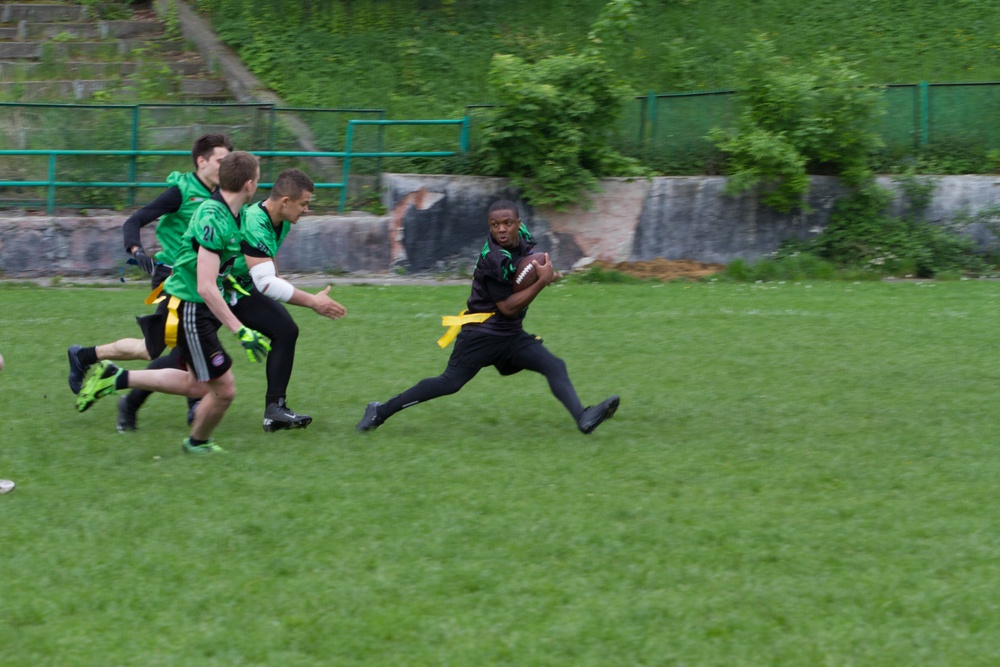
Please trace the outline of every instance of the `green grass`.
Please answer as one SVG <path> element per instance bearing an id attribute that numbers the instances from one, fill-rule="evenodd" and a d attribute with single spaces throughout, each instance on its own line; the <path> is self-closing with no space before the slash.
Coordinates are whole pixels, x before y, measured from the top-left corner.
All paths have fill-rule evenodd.
<path id="1" fill-rule="evenodd" d="M 389 109 L 390 117 L 446 117 L 461 113 L 465 105 L 501 101 L 486 79 L 492 55 L 509 53 L 534 61 L 552 55 L 580 50 L 607 0 L 433 2 L 393 0 L 324 3 L 264 0 L 255 4 L 251 13 L 240 0 L 200 0 L 196 4 L 207 13 L 219 37 L 233 47 L 251 70 L 292 106 L 380 107 Z M 737 86 L 732 52 L 744 48 L 758 33 L 767 33 L 783 55 L 794 61 L 813 59 L 817 50 L 832 51 L 857 64 L 854 68 L 873 84 L 1000 81 L 1000 62 L 996 57 L 1000 18 L 987 0 L 897 2 L 893 0 L 841 0 L 835 2 L 684 0 L 675 2 L 636 2 L 635 24 L 624 49 L 610 55 L 615 68 L 634 94 L 707 91 Z M 270 22 L 271 30 L 263 37 L 259 27 Z"/>
<path id="2" fill-rule="evenodd" d="M 546 291 L 532 309 L 527 326 L 565 361 L 586 404 L 619 392 L 623 404 L 616 417 L 588 437 L 580 435 L 538 375 L 503 378 L 486 369 L 458 394 L 404 411 L 365 437 L 353 432 L 364 407 L 443 369 L 448 352 L 437 349 L 440 317 L 463 307 L 467 287 L 339 287 L 334 294 L 349 310 L 336 324 L 294 308 L 302 330 L 289 402 L 317 419 L 305 432 L 262 433 L 263 370 L 237 358 L 238 398 L 216 435 L 230 454 L 197 458 L 181 454 L 185 407 L 181 398 L 155 395 L 140 416 L 140 431 L 127 437 L 115 433 L 113 396 L 77 415 L 65 378 L 65 347 L 130 334 L 145 290 L 0 286 L 0 347 L 7 364 L 0 376 L 0 477 L 15 479 L 18 490 L 0 498 L 3 600 L 0 606 L 0 663 L 15 665 L 924 665 L 989 665 L 1000 652 L 1000 555 L 995 393 L 1000 374 L 990 352 L 1000 345 L 1000 289 L 993 282 L 564 284 Z"/>

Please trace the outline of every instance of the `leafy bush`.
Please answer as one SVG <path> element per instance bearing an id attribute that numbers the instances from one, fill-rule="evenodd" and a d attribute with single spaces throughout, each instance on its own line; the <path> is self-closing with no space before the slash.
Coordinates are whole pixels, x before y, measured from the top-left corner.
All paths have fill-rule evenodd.
<path id="1" fill-rule="evenodd" d="M 959 228 L 955 229 L 927 221 L 922 214 L 933 189 L 933 180 L 916 178 L 911 175 L 899 179 L 904 198 L 904 213 L 900 216 L 888 215 L 891 192 L 873 183 L 838 201 L 835 205 L 828 225 L 822 233 L 801 247 L 840 266 L 862 268 L 879 274 L 930 278 L 940 273 L 983 272 L 987 268 L 983 258 L 976 250 L 975 241 Z"/>
<path id="2" fill-rule="evenodd" d="M 569 284 L 575 283 L 596 284 L 638 284 L 642 283 L 657 282 L 653 279 L 645 279 L 612 269 L 608 269 L 597 266 L 591 266 L 582 271 L 570 273 L 565 280 Z"/>
<path id="3" fill-rule="evenodd" d="M 723 274 L 723 278 L 743 282 L 768 281 L 778 281 L 827 280 L 841 277 L 841 272 L 831 263 L 809 253 L 796 251 L 773 258 L 763 259 L 754 263 L 748 263 L 744 260 L 737 259 L 728 264 Z"/>
<path id="4" fill-rule="evenodd" d="M 578 202 L 581 191 L 595 189 L 600 176 L 640 176 L 648 173 L 637 160 L 614 150 L 609 142 L 627 92 L 604 59 L 603 50 L 607 45 L 617 43 L 629 27 L 634 3 L 629 0 L 611 0 L 590 33 L 593 46 L 578 54 L 547 56 L 534 63 L 513 55 L 494 55 L 489 77 L 504 105 L 494 109 L 484 123 L 483 145 L 479 151 L 485 173 L 509 177 L 534 205 L 550 205 L 560 210 Z"/>
<path id="5" fill-rule="evenodd" d="M 763 34 L 737 54 L 740 85 L 736 91 L 741 110 L 735 130 L 716 128 L 709 135 L 714 144 L 729 156 L 726 171 L 731 177 L 727 189 L 731 194 L 761 188 L 763 201 L 777 210 L 787 212 L 804 207 L 804 196 L 808 189 L 808 172 L 838 175 L 848 185 L 859 186 L 872 176 L 867 156 L 881 145 L 879 137 L 869 129 L 880 112 L 880 93 L 876 87 L 860 85 L 860 76 L 837 56 L 821 53 L 810 62 L 796 65 L 778 55 L 772 42 Z"/>

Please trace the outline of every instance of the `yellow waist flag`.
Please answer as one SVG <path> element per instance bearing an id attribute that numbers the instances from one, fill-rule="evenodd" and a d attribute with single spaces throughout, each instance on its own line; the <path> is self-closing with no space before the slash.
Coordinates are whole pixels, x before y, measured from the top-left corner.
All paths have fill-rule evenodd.
<path id="1" fill-rule="evenodd" d="M 179 319 L 177 312 L 177 307 L 180 302 L 179 298 L 175 296 L 170 296 L 168 303 L 168 309 L 166 323 L 164 333 L 164 341 L 167 347 L 172 348 L 176 346 L 177 340 L 177 335 Z"/>
<path id="2" fill-rule="evenodd" d="M 163 289 L 164 284 L 161 282 L 144 300 L 145 304 L 150 305 L 159 301 L 160 299 L 158 298 Z"/>
<path id="3" fill-rule="evenodd" d="M 470 323 L 480 323 L 492 317 L 495 313 L 468 313 L 464 309 L 458 316 L 442 316 L 442 325 L 450 328 L 437 342 L 440 348 L 446 348 L 457 336 L 461 329 L 462 325 Z"/>

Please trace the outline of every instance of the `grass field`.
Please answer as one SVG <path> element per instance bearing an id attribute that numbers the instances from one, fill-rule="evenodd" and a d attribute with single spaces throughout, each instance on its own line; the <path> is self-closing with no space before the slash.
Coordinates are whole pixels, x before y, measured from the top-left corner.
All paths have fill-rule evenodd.
<path id="1" fill-rule="evenodd" d="M 15 479 L 18 489 L 0 498 L 0 663 L 7 665 L 277 665 L 290 666 L 367 665 L 993 665 L 1000 653 L 1000 519 L 995 395 L 1000 378 L 1000 287 L 995 283 L 557 284 L 533 305 L 527 326 L 564 359 L 585 404 L 619 392 L 622 409 L 590 437 L 581 435 L 538 375 L 503 378 L 487 369 L 459 394 L 401 412 L 371 435 L 353 431 L 367 400 L 382 400 L 444 367 L 439 316 L 462 308 L 467 287 L 351 286 L 334 289 L 349 317 L 335 324 L 295 308 L 302 331 L 289 403 L 316 418 L 306 431 L 265 434 L 261 429 L 263 370 L 237 358 L 238 398 L 216 435 L 229 454 L 197 458 L 181 454 L 185 408 L 181 398 L 155 395 L 140 416 L 140 432 L 117 435 L 113 396 L 78 415 L 66 384 L 65 348 L 132 334 L 144 291 L 141 286 L 113 289 L 0 286 L 0 347 L 7 364 L 0 376 L 0 477 Z"/>

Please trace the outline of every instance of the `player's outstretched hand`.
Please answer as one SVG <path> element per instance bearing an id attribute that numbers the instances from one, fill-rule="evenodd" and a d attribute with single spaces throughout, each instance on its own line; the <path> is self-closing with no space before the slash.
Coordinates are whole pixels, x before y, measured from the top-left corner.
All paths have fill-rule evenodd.
<path id="1" fill-rule="evenodd" d="M 235 334 L 246 351 L 250 363 L 263 362 L 272 348 L 266 338 L 258 332 L 249 328 L 242 326 Z"/>
<path id="2" fill-rule="evenodd" d="M 329 298 L 328 293 L 332 287 L 328 286 L 323 290 L 313 295 L 312 309 L 317 313 L 331 319 L 338 319 L 346 316 L 346 309 L 339 303 Z"/>
<path id="3" fill-rule="evenodd" d="M 142 247 L 137 247 L 133 254 L 133 257 L 138 267 L 148 275 L 152 276 L 154 269 L 154 259 L 148 255 Z"/>

